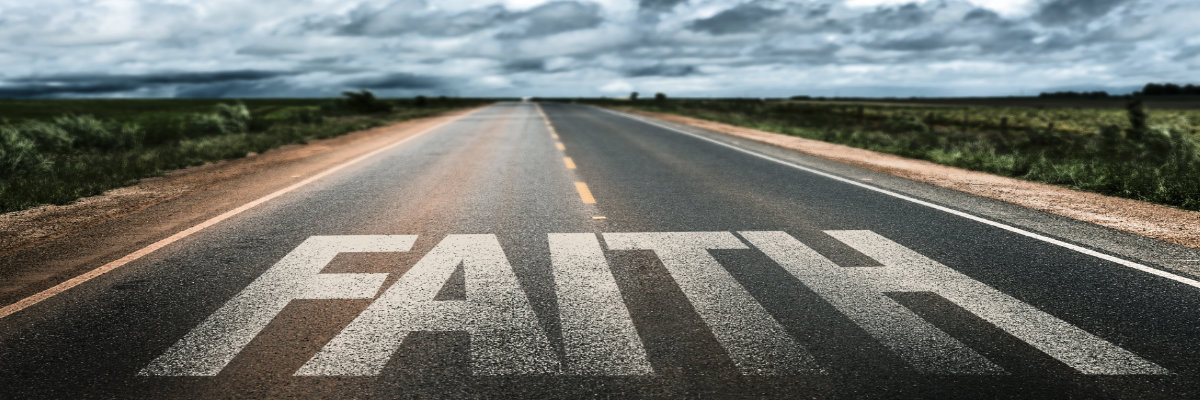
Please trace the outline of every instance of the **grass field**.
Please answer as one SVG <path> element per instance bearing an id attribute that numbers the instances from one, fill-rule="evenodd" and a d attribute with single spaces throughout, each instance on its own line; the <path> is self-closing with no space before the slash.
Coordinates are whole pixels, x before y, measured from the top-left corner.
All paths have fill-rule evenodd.
<path id="1" fill-rule="evenodd" d="M 675 99 L 662 101 L 584 100 L 598 105 L 617 106 L 696 117 L 751 128 L 837 143 L 959 167 L 1200 211 L 1200 99 L 1147 100 L 1143 105 L 1129 108 L 1131 100 L 961 99 L 958 104 L 949 99 L 891 100 L 837 100 Z"/>
<path id="2" fill-rule="evenodd" d="M 407 119 L 417 118 L 490 102 L 482 99 L 428 99 L 380 100 L 356 94 L 343 99 L 168 100 L 161 99 L 113 100 L 0 100 L 0 212 L 20 210 L 43 204 L 62 204 L 171 170 L 222 159 L 236 158 L 284 145 L 331 137 Z"/>

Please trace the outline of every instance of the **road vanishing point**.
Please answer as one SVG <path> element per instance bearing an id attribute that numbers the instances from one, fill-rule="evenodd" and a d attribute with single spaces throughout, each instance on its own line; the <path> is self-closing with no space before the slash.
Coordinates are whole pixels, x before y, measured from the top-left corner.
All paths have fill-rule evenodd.
<path id="1" fill-rule="evenodd" d="M 182 230 L 170 231 L 0 308 L 0 398 L 396 398 L 765 397 L 788 398 L 1196 398 L 1200 380 L 1200 281 L 1174 268 L 1190 250 L 1101 227 L 672 123 L 584 105 L 506 101 L 464 114 L 264 195 L 230 204 Z M 37 264 L 40 256 L 67 260 L 81 256 L 65 245 L 63 252 L 19 252 L 0 261 L 9 266 Z"/>

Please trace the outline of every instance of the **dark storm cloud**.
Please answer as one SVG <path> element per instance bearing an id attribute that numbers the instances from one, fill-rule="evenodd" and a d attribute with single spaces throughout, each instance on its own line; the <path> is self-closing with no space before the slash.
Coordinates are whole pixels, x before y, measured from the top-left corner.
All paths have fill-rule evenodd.
<path id="1" fill-rule="evenodd" d="M 513 60 L 505 62 L 500 68 L 505 72 L 515 73 L 528 72 L 540 72 L 546 70 L 545 62 L 540 59 L 521 59 L 519 60 Z"/>
<path id="2" fill-rule="evenodd" d="M 140 86 L 121 83 L 102 83 L 74 84 L 66 86 L 34 83 L 12 85 L 0 85 L 0 98 L 27 98 L 50 97 L 61 94 L 100 95 L 130 91 L 140 88 Z"/>
<path id="3" fill-rule="evenodd" d="M 265 44 L 259 43 L 239 48 L 235 53 L 239 55 L 247 55 L 268 57 L 302 53 L 301 49 L 270 44 Z"/>
<path id="4" fill-rule="evenodd" d="M 717 35 L 742 34 L 752 33 L 766 36 L 784 34 L 831 33 L 850 33 L 854 28 L 851 22 L 828 17 L 832 9 L 832 5 L 828 3 L 781 3 L 762 1 L 734 5 L 709 17 L 690 21 L 687 26 L 689 30 Z"/>
<path id="5" fill-rule="evenodd" d="M 1072 25 L 1085 23 L 1107 14 L 1118 6 L 1128 2 L 1128 0 L 1051 0 L 1041 5 L 1032 18 L 1036 21 L 1045 25 L 1051 26 Z"/>
<path id="6" fill-rule="evenodd" d="M 711 17 L 693 21 L 689 26 L 690 29 L 717 35 L 758 31 L 763 27 L 759 25 L 779 12 L 756 4 L 742 4 L 718 13 Z"/>
<path id="7" fill-rule="evenodd" d="M 680 4 L 688 2 L 686 0 L 639 0 L 638 5 L 640 10 L 646 10 L 658 12 L 669 11 Z"/>
<path id="8" fill-rule="evenodd" d="M 443 86 L 444 82 L 441 78 L 404 73 L 391 73 L 372 77 L 351 79 L 344 81 L 344 85 L 350 87 L 370 89 L 429 89 Z"/>
<path id="9" fill-rule="evenodd" d="M 1185 61 L 1197 56 L 1200 55 L 1200 45 L 1196 45 L 1192 46 L 1189 46 L 1179 49 L 1175 55 L 1172 58 L 1173 61 Z"/>
<path id="10" fill-rule="evenodd" d="M 924 9 L 922 6 L 915 3 L 911 3 L 898 7 L 881 7 L 862 16 L 858 26 L 863 29 L 888 29 L 893 30 L 911 28 L 918 28 L 931 20 L 931 12 Z"/>
<path id="11" fill-rule="evenodd" d="M 629 77 L 642 77 L 647 76 L 670 77 L 679 77 L 692 75 L 698 73 L 696 67 L 689 65 L 660 65 L 632 68 L 625 71 L 625 75 Z"/>
<path id="12" fill-rule="evenodd" d="M 334 29 L 339 34 L 353 36 L 391 36 L 408 33 L 416 33 L 428 36 L 451 37 L 473 33 L 518 17 L 503 6 L 496 5 L 488 6 L 457 13 L 421 13 L 420 9 L 423 5 L 408 1 L 394 2 L 380 10 L 361 6 L 350 13 L 348 22 Z M 313 26 L 319 29 L 329 24 L 323 21 Z"/>
<path id="13" fill-rule="evenodd" d="M 873 48 L 897 51 L 918 52 L 936 50 L 960 45 L 962 44 L 958 41 L 941 34 L 926 34 L 917 36 L 894 39 L 868 44 Z"/>
<path id="14" fill-rule="evenodd" d="M 502 5 L 492 5 L 455 13 L 422 11 L 425 3 L 410 1 L 398 1 L 378 10 L 361 6 L 348 14 L 349 21 L 334 28 L 335 32 L 342 35 L 383 37 L 411 33 L 434 37 L 451 37 L 465 35 L 492 28 L 501 27 L 500 38 L 515 39 L 542 36 L 594 27 L 603 22 L 600 7 L 593 3 L 584 3 L 573 1 L 559 1 L 543 4 L 524 11 L 512 11 Z M 328 18 L 308 17 L 302 23 L 309 29 L 321 30 L 331 26 Z"/>
<path id="15" fill-rule="evenodd" d="M 5 83 L 0 85 L 0 97 L 51 97 L 67 94 L 112 94 L 166 86 L 195 85 L 217 85 L 225 83 L 260 81 L 295 75 L 296 72 L 252 70 L 231 70 L 227 71 L 195 72 L 165 72 L 134 75 L 121 75 L 94 73 L 80 73 L 45 75 L 35 75 L 4 79 Z"/>
<path id="16" fill-rule="evenodd" d="M 180 84 L 211 83 L 225 81 L 242 81 L 267 79 L 296 74 L 295 72 L 252 70 L 229 70 L 227 71 L 195 72 L 165 72 L 134 75 L 120 75 L 89 73 L 59 74 L 53 75 L 37 75 L 6 79 L 10 82 L 29 83 L 62 84 L 121 83 L 127 83 L 136 85 L 147 84 Z"/>
<path id="17" fill-rule="evenodd" d="M 596 27 L 603 22 L 599 6 L 593 3 L 582 3 L 570 1 L 562 1 L 544 4 L 521 13 L 517 13 L 513 21 L 518 22 L 520 27 L 512 31 L 502 33 L 499 38 L 521 38 L 545 36 L 559 33 Z"/>
<path id="18" fill-rule="evenodd" d="M 964 15 L 962 21 L 966 23 L 983 23 L 994 24 L 1002 22 L 1002 17 L 996 12 L 989 10 L 980 8 L 976 8 Z"/>

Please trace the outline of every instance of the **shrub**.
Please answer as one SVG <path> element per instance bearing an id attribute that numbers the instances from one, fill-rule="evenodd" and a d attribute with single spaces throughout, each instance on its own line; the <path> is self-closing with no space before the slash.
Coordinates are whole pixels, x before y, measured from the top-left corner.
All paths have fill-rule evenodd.
<path id="1" fill-rule="evenodd" d="M 19 128 L 10 126 L 0 126 L 0 173 L 7 176 L 14 176 L 21 172 L 41 172 L 49 169 L 51 163 L 38 149 L 38 143 L 23 134 Z"/>
<path id="2" fill-rule="evenodd" d="M 90 148 L 106 150 L 135 148 L 141 145 L 144 139 L 144 133 L 138 124 L 127 123 L 110 127 L 105 125 L 116 125 L 106 123 L 90 115 L 63 115 L 53 119 L 53 123 L 64 130 L 74 141 L 75 148 Z"/>
<path id="3" fill-rule="evenodd" d="M 928 127 L 922 119 L 910 114 L 904 113 L 890 115 L 885 122 L 886 129 L 897 132 L 924 132 L 928 130 Z"/>
<path id="4" fill-rule="evenodd" d="M 346 91 L 342 93 L 343 98 L 335 100 L 331 105 L 332 111 L 346 111 L 356 113 L 382 113 L 389 112 L 394 108 L 391 104 L 378 100 L 372 92 L 364 89 L 358 92 Z"/>
<path id="5" fill-rule="evenodd" d="M 116 131 L 116 136 L 119 138 L 123 148 L 129 149 L 141 147 L 145 140 L 145 131 L 137 123 L 122 123 Z"/>
<path id="6" fill-rule="evenodd" d="M 27 121 L 16 126 L 16 129 L 25 137 L 30 139 L 36 143 L 38 149 L 48 152 L 62 152 L 71 148 L 74 142 L 74 138 L 65 130 L 53 123 L 40 121 Z"/>
<path id="7" fill-rule="evenodd" d="M 201 137 L 211 135 L 221 135 L 229 133 L 227 125 L 222 117 L 216 114 L 195 114 L 187 119 L 182 130 L 187 137 Z"/>
<path id="8" fill-rule="evenodd" d="M 101 121 L 89 115 L 64 115 L 52 119 L 53 123 L 65 131 L 74 140 L 74 145 L 82 147 L 104 148 L 112 146 L 115 139 Z"/>
<path id="9" fill-rule="evenodd" d="M 181 129 L 186 137 L 199 137 L 240 133 L 245 133 L 248 129 L 251 117 L 247 108 L 241 102 L 232 105 L 221 103 L 216 106 L 214 113 L 208 113 L 194 114 L 185 120 Z"/>
<path id="10" fill-rule="evenodd" d="M 251 114 L 244 104 L 239 102 L 234 104 L 230 104 L 220 103 L 215 106 L 215 113 L 225 120 L 226 127 L 232 132 L 242 133 L 247 131 L 251 118 Z"/>
<path id="11" fill-rule="evenodd" d="M 1129 120 L 1131 127 L 1128 137 L 1135 140 L 1140 139 L 1143 134 L 1146 130 L 1148 117 L 1145 111 L 1144 104 L 1141 99 L 1133 99 L 1126 105 Z"/>
<path id="12" fill-rule="evenodd" d="M 315 124 L 323 122 L 324 117 L 318 110 L 311 107 L 286 107 L 267 115 L 263 118 L 267 121 L 273 123 L 306 124 Z"/>

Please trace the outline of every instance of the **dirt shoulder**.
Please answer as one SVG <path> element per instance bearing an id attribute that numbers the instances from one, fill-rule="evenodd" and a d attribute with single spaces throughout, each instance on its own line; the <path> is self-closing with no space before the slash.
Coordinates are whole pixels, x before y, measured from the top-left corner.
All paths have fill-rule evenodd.
<path id="1" fill-rule="evenodd" d="M 689 117 L 621 108 L 625 111 L 752 140 L 847 164 L 1023 206 L 1139 235 L 1194 248 L 1200 248 L 1200 213 L 1139 201 L 1073 190 L 1057 186 L 1021 180 L 941 165 L 929 162 L 814 140 L 746 128 Z"/>
<path id="2" fill-rule="evenodd" d="M 10 300 L 34 292 L 39 288 L 97 266 L 226 211 L 293 184 L 322 171 L 405 138 L 474 109 L 412 120 L 299 145 L 290 145 L 238 159 L 215 162 L 171 172 L 159 177 L 143 179 L 136 185 L 112 190 L 65 205 L 39 207 L 0 215 L 0 300 Z"/>

